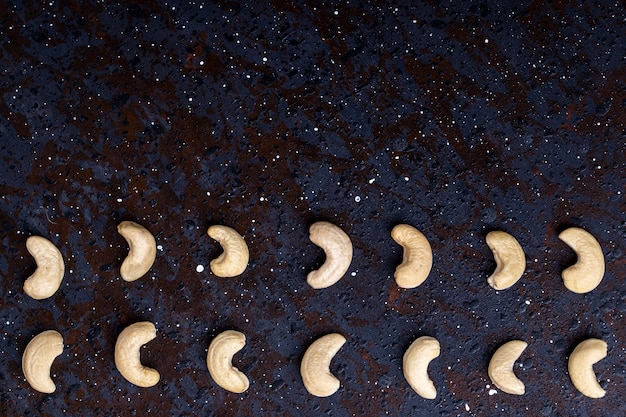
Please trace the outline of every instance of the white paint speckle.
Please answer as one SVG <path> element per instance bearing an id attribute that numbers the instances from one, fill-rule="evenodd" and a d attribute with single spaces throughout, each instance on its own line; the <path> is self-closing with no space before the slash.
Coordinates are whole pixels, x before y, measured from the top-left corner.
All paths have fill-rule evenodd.
<path id="1" fill-rule="evenodd" d="M 497 390 L 494 389 L 490 389 L 488 392 L 489 395 L 491 396 L 497 394 Z"/>
<path id="2" fill-rule="evenodd" d="M 199 274 L 200 273 L 204 271 L 204 266 L 200 264 L 198 266 L 197 264 L 196 270 Z"/>

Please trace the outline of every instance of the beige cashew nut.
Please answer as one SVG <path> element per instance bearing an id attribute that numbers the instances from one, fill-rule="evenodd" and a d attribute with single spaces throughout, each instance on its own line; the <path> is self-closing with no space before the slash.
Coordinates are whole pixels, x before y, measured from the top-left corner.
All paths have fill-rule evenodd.
<path id="1" fill-rule="evenodd" d="M 223 249 L 223 253 L 215 259 L 210 262 L 210 268 L 215 275 L 221 277 L 234 277 L 243 273 L 247 266 L 249 259 L 249 252 L 248 247 L 243 238 L 237 231 L 230 227 L 222 225 L 213 225 L 208 228 L 207 233 L 209 236 L 219 242 Z"/>
<path id="2" fill-rule="evenodd" d="M 568 371 L 572 382 L 576 389 L 584 395 L 591 398 L 603 398 L 606 392 L 600 385 L 597 380 L 593 369 L 593 365 L 607 356 L 607 343 L 602 340 L 592 338 L 584 341 L 577 345 L 570 356 L 568 363 Z"/>
<path id="3" fill-rule="evenodd" d="M 407 224 L 399 224 L 394 227 L 391 232 L 391 237 L 399 244 L 403 247 L 403 260 L 401 264 L 397 266 L 394 275 L 397 285 L 403 288 L 414 288 L 422 284 L 426 279 L 431 271 L 433 260 L 432 249 L 426 237 L 417 229 Z"/>
<path id="4" fill-rule="evenodd" d="M 160 379 L 160 373 L 154 369 L 143 366 L 140 359 L 140 350 L 141 346 L 153 340 L 156 336 L 156 329 L 153 323 L 145 321 L 132 324 L 125 328 L 120 334 L 116 342 L 114 359 L 117 368 L 124 378 L 130 382 L 140 387 L 150 387 L 156 385 Z"/>
<path id="5" fill-rule="evenodd" d="M 526 342 L 519 340 L 512 340 L 499 347 L 491 358 L 488 369 L 488 373 L 490 378 L 496 387 L 507 393 L 515 395 L 523 395 L 525 392 L 525 386 L 523 382 L 517 378 L 513 371 L 513 367 L 515 362 L 521 355 L 527 346 Z"/>
<path id="6" fill-rule="evenodd" d="M 576 293 L 586 293 L 591 291 L 597 287 L 602 280 L 605 270 L 604 258 L 600 244 L 590 233 L 581 228 L 573 227 L 565 230 L 559 234 L 559 238 L 576 252 L 578 259 L 576 263 L 562 271 L 562 277 L 566 288 Z"/>
<path id="7" fill-rule="evenodd" d="M 228 330 L 219 334 L 209 345 L 206 361 L 210 375 L 217 384 L 224 389 L 234 393 L 243 393 L 249 388 L 249 381 L 245 374 L 238 370 L 232 363 L 232 357 L 245 346 L 245 335 L 240 332 L 232 330 Z"/>
<path id="8" fill-rule="evenodd" d="M 53 393 L 56 389 L 55 384 L 50 375 L 52 365 L 54 361 L 63 351 L 63 338 L 59 332 L 52 330 L 47 330 L 35 336 L 28 344 L 23 354 L 22 361 L 22 367 L 24 375 L 26 379 L 33 389 L 43 393 Z"/>
<path id="9" fill-rule="evenodd" d="M 302 379 L 305 387 L 310 394 L 319 397 L 327 397 L 335 393 L 340 388 L 340 381 L 329 371 L 330 363 L 333 358 L 346 341 L 343 335 L 336 333 L 332 333 L 321 337 L 312 343 L 306 351 L 303 357 L 300 370 Z"/>
<path id="10" fill-rule="evenodd" d="M 324 250 L 326 257 L 324 264 L 318 269 L 310 272 L 307 276 L 307 282 L 313 289 L 321 289 L 329 287 L 339 281 L 347 271 L 352 260 L 353 252 L 352 243 L 348 235 L 336 225 L 325 221 L 320 221 L 311 225 L 309 229 L 310 239 L 314 244 L 320 247 Z"/>
<path id="11" fill-rule="evenodd" d="M 403 357 L 403 373 L 405 378 L 413 390 L 422 397 L 428 399 L 435 399 L 437 394 L 436 388 L 433 382 L 428 375 L 428 366 L 431 361 L 440 355 L 440 345 L 436 338 L 428 336 L 422 336 L 415 340 L 406 351 Z"/>
<path id="12" fill-rule="evenodd" d="M 39 300 L 51 297 L 60 287 L 65 271 L 65 266 L 61 253 L 55 245 L 47 239 L 40 236 L 32 236 L 27 239 L 26 244 L 27 249 L 37 263 L 37 268 L 33 274 L 24 282 L 23 288 L 26 294 L 35 299 Z"/>
<path id="13" fill-rule="evenodd" d="M 121 266 L 120 272 L 123 279 L 128 282 L 137 280 L 147 273 L 154 263 L 156 256 L 156 242 L 154 236 L 144 227 L 132 221 L 123 221 L 118 225 L 117 230 L 124 238 L 129 246 L 129 252 Z"/>
<path id="14" fill-rule="evenodd" d="M 486 238 L 486 242 L 493 254 L 496 264 L 496 268 L 492 275 L 487 280 L 489 285 L 497 290 L 503 290 L 508 288 L 515 284 L 521 277 L 524 272 L 526 264 L 525 255 L 523 249 L 517 240 L 511 235 L 502 231 L 492 231 L 487 234 Z"/>

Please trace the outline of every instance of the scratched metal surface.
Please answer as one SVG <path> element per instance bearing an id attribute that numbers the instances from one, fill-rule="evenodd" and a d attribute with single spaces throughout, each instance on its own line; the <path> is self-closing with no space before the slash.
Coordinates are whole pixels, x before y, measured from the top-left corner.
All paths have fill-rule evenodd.
<path id="1" fill-rule="evenodd" d="M 626 415 L 626 298 L 624 249 L 626 244 L 625 11 L 615 2 L 522 2 L 510 8 L 487 2 L 357 2 L 333 3 L 275 1 L 253 7 L 230 1 L 217 4 L 135 1 L 128 6 L 97 2 L 1 1 L 0 6 L 0 184 L 0 314 L 0 414 L 29 416 L 208 415 L 256 416 L 269 415 L 572 416 Z M 314 291 L 305 282 L 306 273 L 323 263 L 323 252 L 308 240 L 308 225 L 326 219 L 344 228 L 354 243 L 354 259 L 346 277 L 328 289 Z M 575 255 L 556 235 L 572 224 L 589 230 L 601 243 L 608 267 L 600 287 L 586 295 L 565 290 L 559 272 L 576 260 Z M 114 340 L 125 326 L 139 320 L 155 322 L 158 338 L 141 349 L 143 362 L 160 370 L 161 382 L 153 388 L 137 388 L 123 379 L 113 364 Z M 335 395 L 321 400 L 306 393 L 299 375 L 299 362 L 309 343 L 327 332 L 341 332 L 348 340 L 331 364 L 342 385 Z M 411 223 L 425 233 L 433 248 L 435 266 L 421 287 L 405 291 L 396 286 L 392 275 L 403 254 L 388 233 L 399 222 Z M 248 343 L 234 360 L 252 381 L 248 391 L 239 395 L 226 392 L 211 380 L 204 361 L 209 340 L 225 328 L 245 332 Z M 60 289 L 51 299 L 36 301 L 23 294 L 22 283 L 36 268 L 24 245 L 29 235 L 50 237 L 65 256 L 67 271 Z M 33 335 L 54 328 L 64 336 L 65 349 L 51 367 L 58 391 L 48 396 L 32 391 L 21 373 L 21 354 Z M 527 271 L 514 287 L 497 293 L 485 283 L 495 264 L 484 237 L 496 228 L 514 234 L 527 252 Z M 573 388 L 566 371 L 568 355 L 580 340 L 595 336 L 608 342 L 608 356 L 594 368 L 608 394 L 600 400 L 586 399 Z M 115 227 L 122 220 L 138 221 L 154 233 L 160 249 L 149 275 L 133 283 L 121 281 L 119 268 L 128 248 Z M 228 224 L 242 233 L 249 245 L 252 259 L 244 275 L 233 279 L 215 278 L 207 265 L 221 250 L 205 233 L 210 224 Z M 417 397 L 401 375 L 402 354 L 422 334 L 438 338 L 443 352 L 428 368 L 439 393 L 435 401 Z M 494 390 L 486 371 L 493 350 L 512 338 L 529 342 L 515 370 L 528 389 L 521 398 Z"/>

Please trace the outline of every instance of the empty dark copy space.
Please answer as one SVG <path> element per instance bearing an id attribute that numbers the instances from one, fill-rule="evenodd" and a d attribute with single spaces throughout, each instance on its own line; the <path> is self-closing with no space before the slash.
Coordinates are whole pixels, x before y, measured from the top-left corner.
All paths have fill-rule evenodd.
<path id="1" fill-rule="evenodd" d="M 267 2 L 137 1 L 0 1 L 0 414 L 27 416 L 318 416 L 626 416 L 626 257 L 626 12 L 621 1 L 492 2 L 414 1 L 271 1 Z M 580 295 L 565 288 L 560 272 L 577 262 L 576 253 L 557 237 L 572 225 L 588 230 L 599 242 L 607 265 L 603 280 L 593 291 Z M 306 284 L 307 273 L 325 263 L 324 251 L 309 240 L 309 227 L 320 219 L 337 225 L 351 237 L 354 255 L 348 271 L 335 285 L 317 290 Z M 143 320 L 154 323 L 158 336 L 140 349 L 142 364 L 159 370 L 159 383 L 142 389 L 125 380 L 114 364 L 115 340 L 126 326 Z M 340 333 L 348 340 L 332 360 L 329 370 L 342 382 L 336 394 L 321 399 L 306 392 L 299 365 L 309 344 L 328 333 Z M 400 289 L 393 276 L 404 250 L 390 236 L 393 226 L 407 222 L 424 233 L 432 248 L 434 266 L 422 286 Z M 249 389 L 240 395 L 222 389 L 211 377 L 205 364 L 209 343 L 225 329 L 245 333 L 247 343 L 232 361 L 250 379 Z M 23 292 L 23 282 L 38 266 L 25 247 L 27 237 L 44 236 L 59 248 L 65 263 L 64 281 L 52 297 L 36 301 Z M 64 351 L 52 363 L 53 394 L 35 392 L 22 373 L 22 355 L 31 338 L 48 329 L 63 335 Z M 521 279 L 509 289 L 496 291 L 486 281 L 497 266 L 485 236 L 496 229 L 514 235 L 525 251 L 526 267 Z M 130 249 L 116 226 L 127 219 L 145 226 L 157 240 L 156 262 L 145 276 L 131 283 L 121 279 L 120 267 Z M 586 398 L 572 385 L 567 360 L 577 344 L 590 337 L 605 340 L 609 354 L 593 367 L 606 397 Z M 438 339 L 442 353 L 427 366 L 438 395 L 432 400 L 421 398 L 403 378 L 403 353 L 421 335 Z M 231 226 L 245 238 L 251 256 L 245 272 L 233 278 L 219 278 L 209 264 L 223 250 L 206 232 L 215 224 Z M 524 396 L 507 394 L 493 384 L 486 371 L 491 357 L 501 344 L 516 339 L 529 343 L 513 368 L 526 387 Z"/>

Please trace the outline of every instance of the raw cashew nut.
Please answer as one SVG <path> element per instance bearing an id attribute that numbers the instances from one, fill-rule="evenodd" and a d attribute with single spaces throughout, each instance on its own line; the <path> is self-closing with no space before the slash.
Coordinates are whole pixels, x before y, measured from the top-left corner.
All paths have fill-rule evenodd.
<path id="1" fill-rule="evenodd" d="M 437 392 L 433 382 L 429 377 L 427 372 L 429 363 L 440 354 L 440 344 L 435 338 L 428 336 L 422 336 L 415 340 L 407 350 L 403 357 L 403 371 L 405 378 L 414 391 L 422 397 L 428 399 L 436 399 Z"/>
<path id="2" fill-rule="evenodd" d="M 574 250 L 578 257 L 578 262 L 562 271 L 562 276 L 565 287 L 576 293 L 584 293 L 589 292 L 596 288 L 602 280 L 605 270 L 604 257 L 599 243 L 591 234 L 583 229 L 577 227 L 573 227 L 565 230 L 559 234 L 559 238 Z"/>
<path id="3" fill-rule="evenodd" d="M 346 341 L 345 337 L 337 333 L 331 333 L 318 339 L 309 346 L 304 355 L 301 364 L 301 376 L 305 387 L 310 394 L 319 397 L 327 397 L 335 393 L 340 388 L 340 381 L 329 371 L 330 363 L 333 358 Z"/>
<path id="4" fill-rule="evenodd" d="M 493 254 L 496 264 L 496 268 L 492 275 L 487 280 L 490 286 L 497 290 L 503 290 L 508 288 L 515 284 L 521 277 L 525 269 L 526 261 L 524 252 L 518 241 L 511 235 L 502 231 L 492 231 L 487 234 L 486 238 L 486 242 Z"/>
<path id="5" fill-rule="evenodd" d="M 22 361 L 22 367 L 24 375 L 26 379 L 33 389 L 43 393 L 53 393 L 56 388 L 55 384 L 51 378 L 50 373 L 52 364 L 57 356 L 63 352 L 63 339 L 60 333 L 53 330 L 49 330 L 41 333 L 34 337 L 28 344 L 23 354 Z"/>
<path id="6" fill-rule="evenodd" d="M 23 290 L 31 297 L 38 300 L 50 297 L 57 291 L 61 284 L 65 270 L 65 266 L 61 253 L 55 245 L 47 239 L 39 236 L 32 236 L 27 239 L 26 244 L 27 249 L 37 263 L 37 269 L 24 283 Z"/>
<path id="7" fill-rule="evenodd" d="M 399 224 L 394 227 L 391 232 L 391 237 L 399 244 L 403 247 L 403 261 L 396 269 L 394 275 L 397 285 L 403 288 L 414 288 L 422 284 L 426 279 L 431 271 L 433 259 L 431 247 L 426 237 L 417 229 L 407 224 Z"/>
<path id="8" fill-rule="evenodd" d="M 519 340 L 513 340 L 504 344 L 496 350 L 489 363 L 488 372 L 490 378 L 496 387 L 507 393 L 515 395 L 523 395 L 525 392 L 525 386 L 523 382 L 517 378 L 513 371 L 513 367 L 515 362 L 520 356 L 527 346 L 526 342 Z"/>
<path id="9" fill-rule="evenodd" d="M 223 253 L 215 259 L 210 262 L 210 268 L 215 275 L 221 277 L 234 277 L 243 273 L 247 266 L 249 259 L 249 250 L 242 236 L 235 230 L 227 226 L 219 225 L 214 225 L 208 228 L 207 233 L 209 236 L 219 242 L 223 249 Z"/>
<path id="10" fill-rule="evenodd" d="M 601 398 L 605 395 L 605 391 L 600 385 L 597 380 L 593 369 L 593 365 L 607 356 L 607 343 L 602 340 L 591 338 L 579 343 L 570 356 L 568 363 L 568 370 L 572 382 L 579 392 L 588 397 L 593 398 Z"/>
<path id="11" fill-rule="evenodd" d="M 122 278 L 126 281 L 134 281 L 145 275 L 154 263 L 156 256 L 156 241 L 152 234 L 144 227 L 134 222 L 128 221 L 123 221 L 118 225 L 117 230 L 125 239 L 129 246 L 129 251 L 128 255 L 123 262 L 120 270 Z"/>
<path id="12" fill-rule="evenodd" d="M 156 385 L 160 379 L 160 374 L 156 370 L 142 365 L 140 359 L 140 350 L 141 346 L 153 340 L 156 336 L 156 329 L 153 323 L 145 321 L 132 324 L 125 328 L 118 337 L 115 347 L 115 363 L 117 368 L 124 378 L 135 385 L 142 387 L 150 387 Z"/>
<path id="13" fill-rule="evenodd" d="M 214 381 L 221 387 L 234 393 L 243 393 L 249 388 L 249 381 L 245 374 L 232 365 L 232 357 L 245 346 L 245 335 L 240 332 L 232 330 L 227 330 L 216 336 L 209 346 L 206 361 L 209 372 Z"/>
<path id="14" fill-rule="evenodd" d="M 320 247 L 324 250 L 326 257 L 325 263 L 317 270 L 311 271 L 307 276 L 307 282 L 312 288 L 317 289 L 327 288 L 340 280 L 347 271 L 350 265 L 353 254 L 352 242 L 347 234 L 337 226 L 329 222 L 321 221 L 313 224 L 309 227 L 310 240 L 316 245 Z"/>

